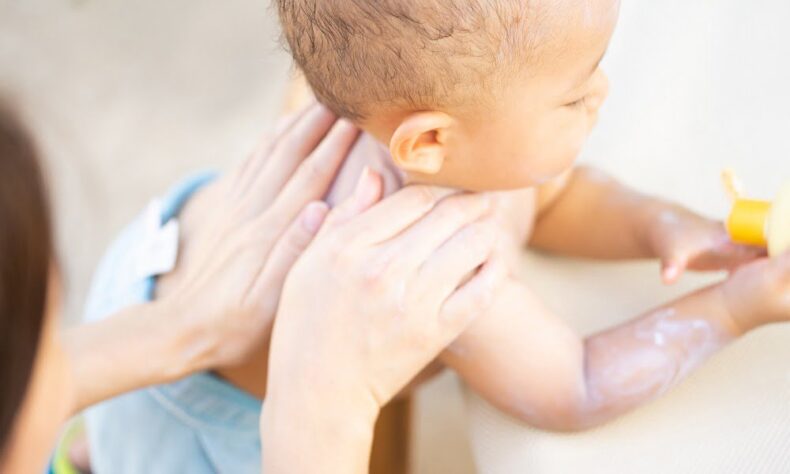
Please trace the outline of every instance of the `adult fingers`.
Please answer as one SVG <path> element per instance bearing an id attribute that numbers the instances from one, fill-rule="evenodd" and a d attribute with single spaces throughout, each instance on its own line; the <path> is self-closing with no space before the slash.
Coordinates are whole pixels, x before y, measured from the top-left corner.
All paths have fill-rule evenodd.
<path id="1" fill-rule="evenodd" d="M 316 105 L 309 108 L 305 114 L 297 119 L 289 129 L 285 131 L 274 144 L 262 170 L 256 173 L 249 187 L 256 192 L 249 193 L 251 199 L 265 209 L 272 202 L 300 164 L 309 156 L 331 129 L 336 120 L 336 116 L 324 106 Z"/>
<path id="2" fill-rule="evenodd" d="M 419 266 L 423 264 L 430 255 L 463 227 L 482 217 L 490 208 L 490 197 L 485 194 L 461 194 L 446 198 L 437 204 L 428 214 L 387 244 L 398 250 L 399 259 L 403 264 Z"/>
<path id="3" fill-rule="evenodd" d="M 400 190 L 377 204 L 349 224 L 349 233 L 357 236 L 364 241 L 371 244 L 379 243 L 392 238 L 406 229 L 428 213 L 445 197 L 456 192 L 447 188 L 419 185 L 411 185 Z"/>
<path id="4" fill-rule="evenodd" d="M 320 199 L 325 196 L 337 173 L 360 133 L 359 129 L 350 122 L 342 119 L 335 123 L 332 129 L 308 158 L 300 164 L 297 170 L 276 198 L 272 207 L 272 213 L 280 219 L 290 221 L 297 212 L 304 207 L 306 203 L 312 200 Z"/>
<path id="5" fill-rule="evenodd" d="M 336 206 L 329 214 L 324 225 L 318 235 L 335 230 L 344 224 L 363 213 L 380 200 L 383 192 L 383 181 L 380 175 L 369 168 L 365 167 L 357 183 L 352 195 Z"/>
<path id="6" fill-rule="evenodd" d="M 417 286 L 413 289 L 426 297 L 435 298 L 437 302 L 436 308 L 448 297 L 481 265 L 489 259 L 493 252 L 499 236 L 499 231 L 492 217 L 465 226 L 448 240 L 431 255 L 429 259 L 422 264 L 414 281 Z"/>
<path id="7" fill-rule="evenodd" d="M 506 279 L 508 273 L 506 264 L 500 258 L 494 257 L 485 263 L 479 271 L 445 300 L 440 310 L 437 339 L 442 348 L 446 347 L 451 343 L 478 317 L 487 313 L 494 303 L 497 291 Z"/>
<path id="8" fill-rule="evenodd" d="M 270 253 L 265 266 L 247 293 L 247 298 L 254 298 L 263 306 L 263 314 L 273 314 L 278 304 L 281 291 L 286 277 L 291 268 L 311 242 L 319 230 L 329 210 L 328 205 L 319 201 L 308 204 L 279 239 Z"/>
<path id="9" fill-rule="evenodd" d="M 242 195 L 250 190 L 257 177 L 261 172 L 268 161 L 275 146 L 285 132 L 286 132 L 312 108 L 317 104 L 311 103 L 300 110 L 290 114 L 278 120 L 273 130 L 268 130 L 261 135 L 253 151 L 238 169 L 238 177 L 237 191 Z"/>

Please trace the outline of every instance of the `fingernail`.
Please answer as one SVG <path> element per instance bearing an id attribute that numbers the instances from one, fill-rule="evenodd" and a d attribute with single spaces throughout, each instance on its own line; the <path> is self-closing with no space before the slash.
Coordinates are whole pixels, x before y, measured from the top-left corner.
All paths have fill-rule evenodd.
<path id="1" fill-rule="evenodd" d="M 319 201 L 317 202 L 312 202 L 308 204 L 303 215 L 302 222 L 305 229 L 312 234 L 316 233 L 320 228 L 323 223 L 325 217 L 328 210 L 326 203 Z"/>
<path id="2" fill-rule="evenodd" d="M 499 263 L 493 258 L 484 264 L 480 271 L 485 273 L 482 276 L 483 280 L 482 285 L 484 289 L 483 297 L 484 305 L 486 306 L 490 305 L 493 300 L 494 294 L 498 286 L 503 275 L 503 273 Z"/>
<path id="3" fill-rule="evenodd" d="M 340 127 L 351 129 L 355 128 L 355 125 L 349 120 L 345 118 L 341 118 L 337 121 L 336 125 Z"/>
<path id="4" fill-rule="evenodd" d="M 499 268 L 497 267 L 498 263 L 492 259 L 485 264 L 484 269 L 487 273 L 484 277 L 484 285 L 489 292 L 493 293 L 498 281 L 499 276 L 498 272 Z"/>
<path id="5" fill-rule="evenodd" d="M 356 201 L 363 201 L 365 198 L 368 191 L 369 184 L 371 171 L 369 166 L 365 166 L 362 172 L 355 188 L 354 194 Z"/>
<path id="6" fill-rule="evenodd" d="M 667 281 L 671 281 L 675 279 L 678 275 L 679 271 L 679 268 L 675 265 L 670 265 L 665 268 L 663 273 L 664 275 L 664 279 Z"/>

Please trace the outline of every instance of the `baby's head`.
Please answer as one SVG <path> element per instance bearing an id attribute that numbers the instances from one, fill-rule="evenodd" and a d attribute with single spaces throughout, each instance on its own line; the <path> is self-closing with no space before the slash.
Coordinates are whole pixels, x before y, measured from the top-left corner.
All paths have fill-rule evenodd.
<path id="1" fill-rule="evenodd" d="M 596 120 L 598 111 L 607 94 L 607 78 L 597 66 L 606 49 L 617 18 L 619 0 L 278 0 L 279 13 L 291 52 L 320 101 L 344 117 L 350 118 L 389 147 L 395 162 L 417 181 L 474 190 L 522 188 L 540 184 L 569 169 Z"/>

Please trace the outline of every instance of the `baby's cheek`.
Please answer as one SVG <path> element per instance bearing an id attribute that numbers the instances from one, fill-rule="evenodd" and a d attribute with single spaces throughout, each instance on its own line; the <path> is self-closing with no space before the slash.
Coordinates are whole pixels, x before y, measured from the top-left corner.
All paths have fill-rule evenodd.
<path id="1" fill-rule="evenodd" d="M 589 134 L 590 130 L 584 117 L 583 112 L 580 112 L 579 117 L 565 128 L 557 135 L 554 147 L 554 171 L 558 175 L 567 171 L 574 165 L 580 154 Z"/>

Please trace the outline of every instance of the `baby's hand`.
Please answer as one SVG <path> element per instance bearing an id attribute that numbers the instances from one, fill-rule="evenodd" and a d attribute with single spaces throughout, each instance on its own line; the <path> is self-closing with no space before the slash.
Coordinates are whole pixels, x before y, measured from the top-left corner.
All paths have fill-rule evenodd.
<path id="1" fill-rule="evenodd" d="M 648 228 L 648 241 L 653 254 L 660 259 L 662 278 L 667 284 L 676 282 L 685 270 L 705 271 L 732 270 L 765 254 L 764 250 L 737 244 L 731 241 L 722 223 L 702 217 L 680 206 L 664 206 L 654 217 Z"/>
<path id="2" fill-rule="evenodd" d="M 722 286 L 726 307 L 736 323 L 744 331 L 766 324 L 776 322 L 790 321 L 790 251 L 774 259 L 761 259 L 738 269 Z"/>

